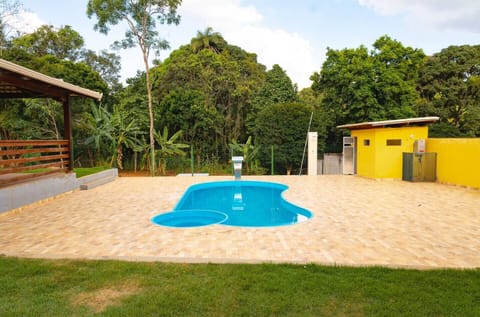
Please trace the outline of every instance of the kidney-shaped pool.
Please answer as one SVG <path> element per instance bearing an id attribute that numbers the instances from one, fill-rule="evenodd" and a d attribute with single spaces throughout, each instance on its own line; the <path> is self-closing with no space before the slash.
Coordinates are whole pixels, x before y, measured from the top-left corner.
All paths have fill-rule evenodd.
<path id="1" fill-rule="evenodd" d="M 289 187 L 282 184 L 268 182 L 235 180 L 231 181 L 210 182 L 193 185 L 189 187 L 173 211 L 157 215 L 151 221 L 156 224 L 171 227 L 196 227 L 217 224 L 246 227 L 266 227 L 290 225 L 305 221 L 313 217 L 312 212 L 286 201 L 281 194 Z"/>

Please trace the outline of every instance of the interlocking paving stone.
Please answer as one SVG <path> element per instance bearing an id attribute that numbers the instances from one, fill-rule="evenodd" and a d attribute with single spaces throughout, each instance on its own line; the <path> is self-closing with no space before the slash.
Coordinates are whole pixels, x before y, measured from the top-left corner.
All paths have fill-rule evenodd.
<path id="1" fill-rule="evenodd" d="M 288 200 L 313 212 L 312 220 L 294 225 L 270 228 L 246 228 L 217 225 L 183 229 L 158 226 L 150 222 L 153 216 L 172 209 L 190 184 L 229 179 L 233 177 L 121 177 L 111 183 L 86 191 L 77 191 L 0 215 L 0 254 L 24 257 L 58 258 L 117 259 L 145 261 L 190 262 L 269 262 L 314 263 L 344 265 L 375 265 L 418 268 L 459 267 L 465 268 L 480 267 L 480 190 L 430 183 L 415 183 L 387 180 L 375 180 L 352 176 L 327 175 L 323 176 L 247 176 L 242 179 L 278 182 L 290 186 L 283 196 Z"/>

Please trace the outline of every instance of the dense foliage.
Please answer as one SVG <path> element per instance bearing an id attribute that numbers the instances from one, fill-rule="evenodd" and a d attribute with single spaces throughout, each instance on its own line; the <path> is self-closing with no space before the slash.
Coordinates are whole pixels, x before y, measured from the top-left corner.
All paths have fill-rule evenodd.
<path id="1" fill-rule="evenodd" d="M 169 42 L 161 38 L 157 26 L 160 24 L 174 24 L 178 25 L 180 21 L 180 17 L 177 13 L 177 7 L 181 4 L 181 0 L 160 0 L 124 1 L 118 0 L 114 2 L 106 2 L 102 0 L 89 0 L 87 7 L 87 13 L 89 17 L 96 16 L 97 22 L 93 28 L 104 34 L 108 33 L 111 26 L 124 22 L 128 25 L 124 40 L 114 42 L 115 47 L 124 49 L 131 48 L 138 46 L 141 50 L 145 68 L 146 87 L 147 95 L 149 120 L 150 158 L 150 171 L 153 177 L 155 170 L 155 132 L 153 111 L 152 88 L 150 77 L 149 64 L 150 52 L 153 51 L 158 55 L 161 49 L 169 48 Z"/>
<path id="2" fill-rule="evenodd" d="M 83 38 L 75 31 L 68 26 L 56 29 L 51 26 L 42 26 L 35 32 L 9 39 L 2 52 L 2 58 L 42 73 L 88 89 L 101 92 L 109 100 L 109 95 L 118 83 L 119 57 L 105 51 L 98 55 L 91 51 L 86 50 L 83 46 Z M 4 139 L 61 139 L 63 135 L 63 108 L 59 102 L 51 99 L 21 99 L 9 100 L 3 99 L 0 104 L 0 137 Z M 84 140 L 88 137 L 90 131 L 85 128 L 85 120 L 94 101 L 75 97 L 72 101 L 73 125 L 74 150 L 77 160 L 75 164 L 79 165 L 89 157 L 90 163 L 94 163 L 92 149 L 84 144 Z M 105 81 L 97 70 L 101 68 L 110 75 L 108 78 L 110 82 Z M 101 57 L 105 54 L 109 54 L 111 58 L 102 62 Z"/>
<path id="3" fill-rule="evenodd" d="M 199 32 L 186 44 L 173 51 L 163 62 L 157 61 L 152 68 L 146 62 L 144 71 L 127 80 L 125 86 L 119 83 L 120 56 L 107 50 L 95 52 L 85 47 L 83 37 L 69 26 L 56 27 L 46 24 L 30 34 L 6 34 L 8 26 L 0 22 L 0 57 L 70 83 L 101 92 L 104 96 L 100 105 L 85 99 L 73 99 L 73 121 L 75 166 L 112 164 L 121 168 L 146 167 L 155 162 L 160 165 L 156 173 L 165 173 L 165 168 L 188 168 L 192 156 L 198 168 L 215 165 L 228 166 L 230 156 L 236 152 L 244 153 L 248 158 L 248 170 L 253 173 L 261 173 L 273 169 L 280 174 L 289 171 L 297 172 L 302 156 L 309 119 L 313 112 L 312 130 L 319 133 L 319 153 L 340 151 L 342 132 L 335 127 L 340 124 L 435 115 L 440 117 L 440 122 L 431 127 L 431 136 L 460 136 L 479 137 L 480 130 L 480 46 L 451 46 L 427 58 L 421 49 L 407 47 L 385 35 L 374 42 L 371 50 L 364 46 L 339 50 L 328 49 L 322 69 L 311 76 L 312 86 L 299 91 L 280 65 L 274 65 L 269 70 L 257 61 L 257 55 L 229 43 L 211 27 Z M 158 37 L 157 24 L 180 22 L 176 10 L 182 1 L 116 1 L 110 2 L 90 0 L 87 7 L 88 15 L 96 17 L 95 28 L 104 33 L 122 20 L 127 19 L 131 22 L 123 40 L 114 43 L 118 49 L 140 45 L 145 60 L 151 50 L 167 48 L 168 42 Z M 56 139 L 63 137 L 63 117 L 61 104 L 54 100 L 34 99 L 18 99 L 0 101 L 0 139 Z M 275 166 L 271 166 L 272 146 L 275 159 Z"/>
<path id="4" fill-rule="evenodd" d="M 253 99 L 265 80 L 265 67 L 257 62 L 255 54 L 249 53 L 236 46 L 230 45 L 217 33 L 212 33 L 207 29 L 205 33 L 199 32 L 196 38 L 192 39 L 191 44 L 183 46 L 176 50 L 160 65 L 153 70 L 155 81 L 153 87 L 156 98 L 160 101 L 157 109 L 159 126 L 167 126 L 171 129 L 181 129 L 185 131 L 184 141 L 190 143 L 201 160 L 216 159 L 227 160 L 229 155 L 228 144 L 234 141 L 243 142 L 247 139 L 246 122 L 247 115 L 251 112 Z"/>
<path id="5" fill-rule="evenodd" d="M 260 150 L 261 155 L 260 157 L 262 165 L 272 167 L 270 162 L 272 147 L 273 145 L 274 158 L 275 163 L 274 170 L 281 173 L 286 173 L 290 174 L 293 171 L 298 172 L 300 167 L 306 139 L 306 134 L 309 127 L 310 118 L 313 114 L 311 131 L 320 131 L 320 135 L 319 140 L 324 141 L 323 128 L 319 113 L 315 114 L 314 109 L 304 104 L 298 103 L 281 103 L 267 106 L 259 112 L 254 125 L 254 135 Z M 322 148 L 323 142 L 319 142 Z M 323 152 L 323 148 L 319 149 Z"/>
<path id="6" fill-rule="evenodd" d="M 435 136 L 459 136 L 476 137 L 480 136 L 480 45 L 472 46 L 464 45 L 462 46 L 451 46 L 428 58 L 420 73 L 419 89 L 421 98 L 418 104 L 420 115 L 436 115 L 441 118 L 440 123 L 431 129 L 431 133 Z"/>
<path id="7" fill-rule="evenodd" d="M 418 72 L 423 63 L 425 56 L 421 50 L 405 47 L 399 42 L 392 39 L 387 36 L 382 36 L 375 42 L 371 51 L 364 46 L 354 49 L 333 50 L 329 48 L 327 52 L 327 58 L 320 72 L 312 75 L 314 92 L 323 94 L 322 106 L 330 119 L 328 144 L 330 150 L 339 150 L 340 134 L 336 126 L 341 124 L 404 118 L 415 116 L 414 104 L 417 98 L 416 88 L 418 77 Z"/>

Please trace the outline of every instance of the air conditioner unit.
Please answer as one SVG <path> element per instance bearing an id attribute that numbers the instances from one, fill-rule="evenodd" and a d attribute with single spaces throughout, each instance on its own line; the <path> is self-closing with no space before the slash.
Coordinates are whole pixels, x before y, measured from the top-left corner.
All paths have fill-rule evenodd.
<path id="1" fill-rule="evenodd" d="M 344 137 L 343 140 L 343 164 L 342 171 L 343 169 L 343 174 L 348 174 L 352 175 L 356 174 L 356 151 L 355 138 L 353 137 Z"/>

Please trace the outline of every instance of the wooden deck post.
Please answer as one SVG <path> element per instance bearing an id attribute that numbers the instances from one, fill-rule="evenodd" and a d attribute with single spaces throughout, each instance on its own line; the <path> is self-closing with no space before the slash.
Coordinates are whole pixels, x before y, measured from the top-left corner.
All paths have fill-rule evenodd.
<path id="1" fill-rule="evenodd" d="M 67 95 L 63 101 L 64 123 L 64 139 L 69 141 L 68 142 L 69 154 L 69 158 L 68 160 L 69 162 L 67 171 L 69 172 L 73 171 L 73 167 L 74 158 L 73 153 L 72 130 L 72 124 L 71 126 L 72 120 L 70 102 L 70 97 Z"/>

